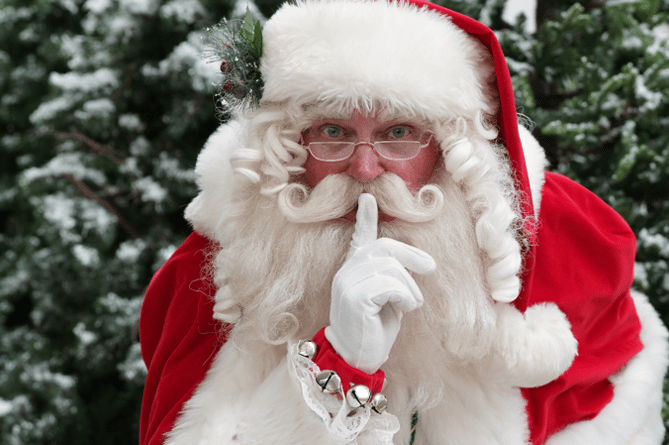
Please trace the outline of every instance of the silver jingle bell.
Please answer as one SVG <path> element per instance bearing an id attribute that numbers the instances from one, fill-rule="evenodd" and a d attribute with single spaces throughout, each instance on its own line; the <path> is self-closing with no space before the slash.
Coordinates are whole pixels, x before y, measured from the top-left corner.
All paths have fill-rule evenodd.
<path id="1" fill-rule="evenodd" d="M 387 399 L 384 395 L 380 393 L 373 394 L 370 404 L 370 406 L 373 411 L 379 414 L 381 414 L 386 410 L 387 406 Z"/>
<path id="2" fill-rule="evenodd" d="M 363 407 L 370 401 L 372 396 L 370 390 L 367 386 L 363 385 L 355 385 L 348 390 L 346 394 L 346 400 L 349 406 L 356 408 Z"/>
<path id="3" fill-rule="evenodd" d="M 301 356 L 305 357 L 311 360 L 316 353 L 317 347 L 316 343 L 310 340 L 301 340 L 298 345 L 297 353 Z"/>
<path id="4" fill-rule="evenodd" d="M 317 383 L 321 389 L 324 393 L 337 393 L 341 388 L 341 379 L 334 371 L 330 370 L 324 370 L 317 374 L 315 379 Z"/>

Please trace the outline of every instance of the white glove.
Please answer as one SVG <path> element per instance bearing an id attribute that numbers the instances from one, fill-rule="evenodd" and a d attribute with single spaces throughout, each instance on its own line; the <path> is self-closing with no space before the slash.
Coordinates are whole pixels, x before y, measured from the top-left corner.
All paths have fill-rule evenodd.
<path id="1" fill-rule="evenodd" d="M 334 277 L 331 294 L 330 325 L 325 330 L 325 336 L 340 356 L 351 366 L 373 375 L 386 360 L 398 334 L 403 313 L 419 308 L 423 303 L 423 297 L 419 288 L 406 269 L 421 274 L 433 272 L 437 268 L 434 259 L 426 253 L 412 246 L 387 238 L 377 239 L 377 224 L 378 212 L 375 197 L 366 193 L 359 196 L 355 229 L 345 262 Z"/>

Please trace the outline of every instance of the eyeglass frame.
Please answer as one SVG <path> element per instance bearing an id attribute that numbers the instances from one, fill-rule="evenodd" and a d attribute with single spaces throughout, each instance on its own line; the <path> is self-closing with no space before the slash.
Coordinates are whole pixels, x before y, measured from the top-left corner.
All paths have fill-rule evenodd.
<path id="1" fill-rule="evenodd" d="M 407 161 L 417 157 L 421 150 L 429 146 L 432 141 L 434 134 L 428 131 L 427 131 L 420 136 L 423 137 L 425 133 L 430 134 L 425 144 L 419 145 L 419 146 L 414 155 L 408 158 L 398 159 L 394 159 L 383 155 L 377 148 L 376 144 L 389 144 L 414 142 L 420 144 L 420 141 L 380 141 L 372 142 L 368 141 L 352 142 L 312 142 L 306 145 L 305 145 L 301 139 L 300 144 L 306 149 L 307 149 L 314 159 L 324 162 L 340 162 L 349 159 L 354 153 L 358 145 L 366 145 L 371 146 L 375 153 L 384 159 L 391 161 Z M 310 146 L 314 144 L 323 144 L 347 146 L 351 146 L 352 148 L 350 152 L 346 157 L 338 159 L 324 159 L 315 155 Z"/>

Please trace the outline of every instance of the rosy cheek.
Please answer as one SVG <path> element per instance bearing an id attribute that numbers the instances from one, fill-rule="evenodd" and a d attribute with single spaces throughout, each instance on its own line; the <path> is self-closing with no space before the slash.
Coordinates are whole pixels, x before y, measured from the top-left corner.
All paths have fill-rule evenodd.
<path id="1" fill-rule="evenodd" d="M 304 180 L 307 186 L 311 188 L 315 187 L 319 182 L 327 176 L 333 174 L 342 173 L 345 169 L 345 165 L 343 166 L 341 162 L 325 162 L 314 159 L 310 154 L 304 165 L 305 171 L 304 176 Z"/>
<path id="2" fill-rule="evenodd" d="M 440 152 L 432 145 L 425 149 L 423 156 L 416 159 L 410 169 L 409 173 L 405 179 L 410 190 L 416 191 L 426 184 L 429 183 L 435 168 L 440 159 Z"/>
<path id="3" fill-rule="evenodd" d="M 405 165 L 392 167 L 388 169 L 389 172 L 394 173 L 403 179 L 408 189 L 413 192 L 417 192 L 420 188 L 429 183 L 436 163 L 434 159 L 431 158 L 427 159 L 416 159 L 409 161 Z"/>

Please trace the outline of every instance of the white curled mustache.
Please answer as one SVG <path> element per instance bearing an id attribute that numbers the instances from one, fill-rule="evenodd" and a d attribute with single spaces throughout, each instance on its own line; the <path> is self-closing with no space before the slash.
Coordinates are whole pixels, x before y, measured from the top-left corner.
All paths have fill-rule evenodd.
<path id="1" fill-rule="evenodd" d="M 387 173 L 379 176 L 369 183 L 362 183 L 344 173 L 327 176 L 310 191 L 306 186 L 296 183 L 289 184 L 278 194 L 278 208 L 288 220 L 295 223 L 312 223 L 328 221 L 342 217 L 355 208 L 360 193 L 369 193 L 375 196 L 380 210 L 390 216 L 409 222 L 427 222 L 439 215 L 444 205 L 444 194 L 438 186 L 433 184 L 424 185 L 415 195 L 406 187 L 405 182 L 398 175 Z"/>

